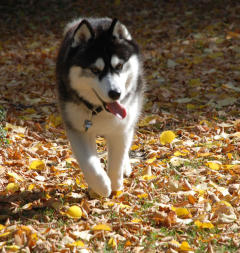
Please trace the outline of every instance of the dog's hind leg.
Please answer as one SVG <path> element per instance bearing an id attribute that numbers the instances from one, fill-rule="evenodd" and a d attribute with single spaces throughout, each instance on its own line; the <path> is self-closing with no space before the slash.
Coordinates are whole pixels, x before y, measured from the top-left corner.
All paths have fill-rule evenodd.
<path id="1" fill-rule="evenodd" d="M 70 141 L 73 152 L 84 174 L 86 181 L 91 189 L 100 195 L 106 197 L 111 194 L 111 182 L 106 172 L 101 166 L 100 160 L 97 155 L 95 137 L 95 135 L 91 135 L 87 133 L 80 133 L 70 129 L 67 129 L 67 134 Z"/>

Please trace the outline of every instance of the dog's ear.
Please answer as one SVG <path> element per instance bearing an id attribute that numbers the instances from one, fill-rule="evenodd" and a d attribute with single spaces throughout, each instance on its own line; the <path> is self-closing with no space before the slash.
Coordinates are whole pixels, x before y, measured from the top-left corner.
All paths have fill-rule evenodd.
<path id="1" fill-rule="evenodd" d="M 87 20 L 82 20 L 75 30 L 73 36 L 72 48 L 77 46 L 81 43 L 85 43 L 89 41 L 90 39 L 94 37 L 94 33 L 92 28 L 90 24 Z"/>
<path id="2" fill-rule="evenodd" d="M 115 18 L 114 18 L 111 25 L 109 29 L 110 33 L 117 38 L 121 39 L 132 40 L 132 38 L 129 32 L 126 27 L 126 26 L 121 23 Z"/>

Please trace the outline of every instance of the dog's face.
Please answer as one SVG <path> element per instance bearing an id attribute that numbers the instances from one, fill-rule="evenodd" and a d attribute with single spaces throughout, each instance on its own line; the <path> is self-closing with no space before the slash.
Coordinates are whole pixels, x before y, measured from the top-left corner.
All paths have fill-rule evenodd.
<path id="1" fill-rule="evenodd" d="M 137 80 L 139 72 L 138 49 L 126 27 L 119 22 L 115 20 L 109 24 L 108 28 L 97 27 L 93 27 L 87 20 L 83 20 L 78 26 L 72 34 L 72 42 L 69 54 L 69 61 L 71 66 L 69 70 L 69 79 L 71 87 L 82 97 L 94 104 L 105 103 L 110 103 L 114 101 L 121 101 L 128 93 Z"/>

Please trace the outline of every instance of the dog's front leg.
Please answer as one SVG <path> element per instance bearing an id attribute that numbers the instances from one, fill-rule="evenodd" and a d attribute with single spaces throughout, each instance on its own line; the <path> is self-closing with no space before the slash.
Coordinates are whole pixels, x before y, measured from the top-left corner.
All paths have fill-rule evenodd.
<path id="1" fill-rule="evenodd" d="M 111 194 L 111 182 L 106 172 L 101 166 L 100 160 L 97 155 L 96 147 L 95 136 L 87 133 L 77 132 L 71 129 L 67 129 L 67 134 L 70 141 L 73 152 L 84 174 L 84 176 L 90 188 L 97 193 L 102 196 L 106 197 Z"/>
<path id="2" fill-rule="evenodd" d="M 124 133 L 114 134 L 107 137 L 108 147 L 108 174 L 111 180 L 111 184 L 113 192 L 114 191 L 121 190 L 121 189 L 123 185 L 123 174 L 130 175 L 131 173 L 131 169 L 128 152 L 131 145 L 132 140 L 133 136 L 133 132 L 131 129 L 128 133 Z"/>

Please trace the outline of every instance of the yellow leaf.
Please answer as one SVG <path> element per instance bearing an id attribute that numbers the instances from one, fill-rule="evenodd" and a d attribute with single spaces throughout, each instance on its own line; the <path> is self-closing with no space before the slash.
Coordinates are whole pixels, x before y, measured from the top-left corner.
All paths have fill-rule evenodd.
<path id="1" fill-rule="evenodd" d="M 229 160 L 231 160 L 233 156 L 232 153 L 227 153 L 227 156 Z"/>
<path id="2" fill-rule="evenodd" d="M 176 215 L 179 217 L 188 218 L 192 217 L 191 213 L 189 212 L 187 208 L 177 207 L 173 207 L 171 208 L 174 212 L 175 210 Z"/>
<path id="3" fill-rule="evenodd" d="M 47 200 L 51 199 L 51 194 L 50 196 L 47 192 L 45 195 L 45 197 Z"/>
<path id="4" fill-rule="evenodd" d="M 30 236 L 32 241 L 37 241 L 38 239 L 38 237 L 36 233 L 32 233 L 31 236 Z"/>
<path id="5" fill-rule="evenodd" d="M 108 246 L 111 246 L 109 247 L 115 248 L 116 246 L 116 242 L 114 238 L 112 237 L 111 237 L 108 242 Z"/>
<path id="6" fill-rule="evenodd" d="M 124 192 L 120 190 L 119 191 L 115 191 L 114 194 L 115 197 L 118 197 Z"/>
<path id="7" fill-rule="evenodd" d="M 103 205 L 106 209 L 106 207 L 110 207 L 114 206 L 115 203 L 110 201 L 108 201 L 103 204 Z"/>
<path id="8" fill-rule="evenodd" d="M 137 197 L 141 199 L 149 197 L 148 196 L 148 194 L 146 193 L 142 193 L 144 194 L 138 194 Z"/>
<path id="9" fill-rule="evenodd" d="M 84 179 L 83 181 L 82 177 L 76 177 L 76 182 L 77 186 L 81 188 L 82 189 L 87 189 L 88 187 L 88 186 L 84 184 Z"/>
<path id="10" fill-rule="evenodd" d="M 189 251 L 193 250 L 190 246 L 187 241 L 183 241 L 181 245 L 180 246 L 180 250 L 185 251 Z"/>
<path id="11" fill-rule="evenodd" d="M 66 245 L 69 247 L 84 247 L 85 246 L 83 242 L 80 240 L 74 242 Z"/>
<path id="12" fill-rule="evenodd" d="M 211 153 L 208 152 L 204 153 L 198 153 L 197 156 L 200 157 L 204 157 L 211 156 L 213 154 Z"/>
<path id="13" fill-rule="evenodd" d="M 17 180 L 22 181 L 23 181 L 23 178 L 14 172 L 8 172 L 8 175 L 12 177 Z"/>
<path id="14" fill-rule="evenodd" d="M 28 187 L 28 191 L 32 191 L 35 186 L 35 184 L 30 184 Z"/>
<path id="15" fill-rule="evenodd" d="M 234 167 L 237 165 L 223 165 L 223 167 L 225 170 L 234 169 Z"/>
<path id="16" fill-rule="evenodd" d="M 105 144 L 106 142 L 106 141 L 103 137 L 99 137 L 96 139 L 96 143 L 99 144 Z"/>
<path id="17" fill-rule="evenodd" d="M 0 237 L 5 237 L 9 235 L 10 233 L 11 232 L 6 232 L 1 234 L 0 233 Z"/>
<path id="18" fill-rule="evenodd" d="M 46 129 L 50 129 L 48 128 L 53 127 L 55 128 L 59 126 L 62 122 L 62 118 L 59 116 L 54 115 L 50 115 L 47 120 Z"/>
<path id="19" fill-rule="evenodd" d="M 28 210 L 32 209 L 32 205 L 34 204 L 30 203 L 27 203 L 29 204 L 25 204 L 22 208 L 24 210 Z"/>
<path id="20" fill-rule="evenodd" d="M 141 127 L 149 126 L 150 125 L 155 124 L 157 117 L 152 115 L 146 117 L 138 123 L 138 126 Z"/>
<path id="21" fill-rule="evenodd" d="M 92 227 L 93 232 L 94 231 L 98 231 L 100 230 L 107 231 L 112 231 L 111 227 L 109 225 L 105 224 L 99 224 Z"/>
<path id="22" fill-rule="evenodd" d="M 75 161 L 75 159 L 71 157 L 67 157 L 69 158 L 65 159 L 66 163 L 70 163 L 69 164 L 73 162 L 71 161 Z"/>
<path id="23" fill-rule="evenodd" d="M 175 132 L 170 131 L 165 131 L 161 133 L 160 138 L 160 143 L 163 145 L 165 145 L 172 142 L 176 137 L 177 136 L 173 133 Z"/>
<path id="24" fill-rule="evenodd" d="M 181 245 L 178 241 L 174 240 L 171 240 L 169 243 L 170 246 L 176 249 L 178 249 Z"/>
<path id="25" fill-rule="evenodd" d="M 71 206 L 67 211 L 66 213 L 68 217 L 72 218 L 76 218 L 77 219 L 81 218 L 82 214 L 82 211 L 80 207 L 76 206 Z"/>
<path id="26" fill-rule="evenodd" d="M 220 170 L 221 168 L 221 164 L 214 162 L 208 162 L 206 163 L 209 168 L 213 170 Z"/>
<path id="27" fill-rule="evenodd" d="M 139 145 L 135 145 L 135 144 L 131 146 L 131 150 L 135 150 L 139 149 L 140 146 Z"/>
<path id="28" fill-rule="evenodd" d="M 43 170 L 45 167 L 45 165 L 43 161 L 41 160 L 36 160 L 32 161 L 30 165 L 30 169 L 37 170 Z"/>
<path id="29" fill-rule="evenodd" d="M 157 177 L 153 175 L 146 175 L 148 174 L 144 175 L 140 178 L 147 181 L 148 181 Z"/>
<path id="30" fill-rule="evenodd" d="M 147 160 L 146 159 L 146 163 L 151 164 L 156 160 L 156 156 L 155 156 L 151 158 Z"/>
<path id="31" fill-rule="evenodd" d="M 174 151 L 174 156 L 178 156 L 176 157 L 181 156 L 186 156 L 187 154 L 188 153 L 179 152 L 181 151 L 176 151 L 175 153 Z"/>
<path id="32" fill-rule="evenodd" d="M 30 231 L 31 230 L 28 226 L 22 225 L 20 227 L 21 230 Z"/>
<path id="33" fill-rule="evenodd" d="M 20 247 L 16 245 L 10 245 L 5 247 L 7 248 L 6 249 L 10 250 L 7 252 L 15 251 L 13 252 L 18 251 L 19 251 Z"/>
<path id="34" fill-rule="evenodd" d="M 4 229 L 5 228 L 7 227 L 1 224 L 0 225 L 0 231 Z"/>
<path id="35" fill-rule="evenodd" d="M 197 220 L 193 223 L 199 228 L 208 228 L 209 229 L 214 228 L 214 225 L 210 222 L 202 222 L 198 220 Z"/>
<path id="36" fill-rule="evenodd" d="M 223 200 L 221 201 L 220 201 L 216 204 L 221 205 L 222 204 L 228 206 L 228 207 L 232 207 L 232 205 L 228 202 Z"/>
<path id="37" fill-rule="evenodd" d="M 141 223 L 143 221 L 141 219 L 135 218 L 137 219 L 132 219 L 131 222 L 134 223 Z"/>
<path id="38" fill-rule="evenodd" d="M 17 183 L 9 183 L 6 187 L 6 191 L 9 192 L 14 192 L 18 191 L 20 187 L 19 186 Z"/>
<path id="39" fill-rule="evenodd" d="M 118 203 L 116 203 L 120 205 L 118 206 L 121 208 L 131 208 L 129 207 L 131 206 L 127 205 L 120 203 L 121 204 Z"/>

